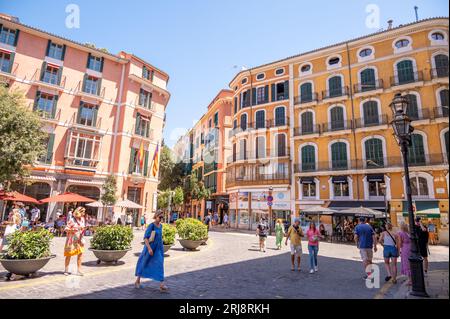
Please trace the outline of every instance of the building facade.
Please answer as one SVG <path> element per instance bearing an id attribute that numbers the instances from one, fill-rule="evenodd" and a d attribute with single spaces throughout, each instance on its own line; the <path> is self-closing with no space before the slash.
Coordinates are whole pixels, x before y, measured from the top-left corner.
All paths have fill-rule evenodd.
<path id="1" fill-rule="evenodd" d="M 102 186 L 106 177 L 111 174 L 117 177 L 118 199 L 127 198 L 142 205 L 143 209 L 131 211 L 136 222 L 142 214 L 150 215 L 156 206 L 156 193 L 158 181 L 158 159 L 165 117 L 165 110 L 170 97 L 167 87 L 169 76 L 163 71 L 134 55 L 124 52 L 115 55 L 88 45 L 81 44 L 20 23 L 17 18 L 0 15 L 0 80 L 12 89 L 23 90 L 30 107 L 41 115 L 44 129 L 49 135 L 46 155 L 39 159 L 33 168 L 28 185 L 20 185 L 18 190 L 39 199 L 70 191 L 98 200 L 102 192 Z M 113 216 L 88 207 L 88 212 L 101 218 L 110 217 L 117 218 L 125 213 L 117 208 Z M 42 207 L 47 219 L 55 214 L 56 205 Z"/>

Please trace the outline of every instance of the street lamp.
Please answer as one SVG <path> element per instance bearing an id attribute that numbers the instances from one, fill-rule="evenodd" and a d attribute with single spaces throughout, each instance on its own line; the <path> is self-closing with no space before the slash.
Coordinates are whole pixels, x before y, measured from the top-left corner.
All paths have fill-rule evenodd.
<path id="1" fill-rule="evenodd" d="M 268 208 L 269 210 L 269 234 L 273 233 L 272 232 L 272 219 L 273 221 L 272 212 L 272 203 L 271 203 Z M 271 185 L 269 188 L 268 196 L 272 197 L 273 195 L 273 188 Z"/>
<path id="2" fill-rule="evenodd" d="M 406 110 L 408 106 L 408 100 L 400 94 L 396 94 L 390 105 L 394 118 L 391 123 L 398 143 L 401 149 L 403 159 L 405 179 L 406 189 L 406 196 L 408 208 L 408 213 L 409 225 L 411 236 L 411 252 L 409 259 L 411 269 L 412 287 L 411 295 L 424 297 L 428 297 L 425 286 L 423 267 L 423 258 L 420 256 L 418 248 L 418 236 L 414 222 L 414 216 L 411 189 L 411 185 L 409 176 L 408 155 L 408 149 L 411 143 L 411 133 L 415 130 L 411 125 L 411 121 L 406 114 Z"/>

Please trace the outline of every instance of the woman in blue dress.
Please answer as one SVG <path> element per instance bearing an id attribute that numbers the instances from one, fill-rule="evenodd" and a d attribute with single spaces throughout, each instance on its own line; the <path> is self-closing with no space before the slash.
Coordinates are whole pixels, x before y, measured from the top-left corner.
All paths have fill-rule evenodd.
<path id="1" fill-rule="evenodd" d="M 154 218 L 156 220 L 147 227 L 144 237 L 144 247 L 137 263 L 135 274 L 136 278 L 135 287 L 141 289 L 141 285 L 140 281 L 141 277 L 155 280 L 160 282 L 160 291 L 165 293 L 168 289 L 164 284 L 164 250 L 162 236 L 162 228 L 161 219 L 163 215 L 162 212 L 157 212 Z M 150 242 L 151 235 L 153 231 L 155 232 L 154 241 Z"/>

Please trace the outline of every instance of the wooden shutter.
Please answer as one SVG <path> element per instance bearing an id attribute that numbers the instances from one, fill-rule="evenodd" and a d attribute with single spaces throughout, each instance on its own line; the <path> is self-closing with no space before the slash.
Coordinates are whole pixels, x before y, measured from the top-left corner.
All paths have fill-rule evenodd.
<path id="1" fill-rule="evenodd" d="M 145 151 L 144 154 L 144 162 L 143 167 L 144 165 L 143 174 L 145 176 L 149 175 L 148 174 L 148 165 L 149 151 Z"/>
<path id="2" fill-rule="evenodd" d="M 46 51 L 46 56 L 49 56 L 49 52 L 51 44 L 51 40 L 48 40 Z"/>
<path id="3" fill-rule="evenodd" d="M 93 127 L 97 127 L 97 123 L 98 111 L 99 106 L 94 106 L 93 109 L 93 114 L 92 125 Z"/>
<path id="4" fill-rule="evenodd" d="M 14 64 L 14 62 L 15 52 L 11 52 L 10 55 L 10 60 L 7 72 L 10 73 L 12 72 L 12 68 Z"/>
<path id="5" fill-rule="evenodd" d="M 102 83 L 102 78 L 99 78 L 97 81 L 97 95 L 99 96 L 101 95 L 102 85 L 101 87 Z"/>
<path id="6" fill-rule="evenodd" d="M 252 94 L 252 98 L 251 105 L 255 105 L 257 104 L 256 101 L 256 88 L 252 88 L 252 92 L 251 92 Z"/>
<path id="7" fill-rule="evenodd" d="M 104 57 L 102 57 L 101 60 L 100 72 L 103 72 L 104 62 Z"/>
<path id="8" fill-rule="evenodd" d="M 14 44 L 15 48 L 17 45 L 19 36 L 20 30 L 18 29 L 14 30 L 16 31 L 15 35 Z M 0 31 L 1 33 L 1 29 Z"/>
<path id="9" fill-rule="evenodd" d="M 86 90 L 86 83 L 88 76 L 89 75 L 85 74 L 84 73 L 82 87 L 82 91 L 85 92 Z"/>
<path id="10" fill-rule="evenodd" d="M 135 154 L 136 156 L 134 148 L 131 148 L 130 158 L 129 167 L 129 173 L 131 174 L 133 171 L 134 166 L 135 162 Z"/>
<path id="11" fill-rule="evenodd" d="M 62 52 L 61 60 L 64 61 L 66 50 L 66 45 L 63 45 Z"/>
<path id="12" fill-rule="evenodd" d="M 76 120 L 79 125 L 80 123 L 81 117 L 81 113 L 84 106 L 84 102 L 82 101 L 81 101 L 79 106 L 77 116 L 77 120 Z"/>
<path id="13" fill-rule="evenodd" d="M 57 95 L 56 94 L 53 98 L 52 116 L 52 118 L 55 118 L 57 108 L 57 104 L 59 96 Z"/>
<path id="14" fill-rule="evenodd" d="M 43 81 L 44 76 L 47 65 L 47 62 L 44 61 L 41 68 L 40 79 L 40 81 Z"/>
<path id="15" fill-rule="evenodd" d="M 236 97 L 234 97 L 234 113 L 236 114 L 238 110 L 238 98 Z"/>
<path id="16" fill-rule="evenodd" d="M 35 98 L 33 110 L 36 111 L 37 109 L 38 103 L 40 98 L 41 92 L 39 91 L 36 92 L 36 96 Z"/>
<path id="17" fill-rule="evenodd" d="M 58 70 L 57 77 L 57 84 L 60 85 L 61 85 L 61 81 L 62 77 L 63 68 L 61 65 Z"/>
<path id="18" fill-rule="evenodd" d="M 49 136 L 49 138 L 47 148 L 46 162 L 50 164 L 52 162 L 53 152 L 54 141 L 55 135 L 54 133 L 50 133 Z"/>
<path id="19" fill-rule="evenodd" d="M 88 53 L 87 64 L 86 68 L 87 67 L 88 69 L 90 67 L 91 53 Z"/>
<path id="20" fill-rule="evenodd" d="M 276 88 L 275 84 L 271 84 L 271 101 L 274 102 L 276 101 Z"/>
<path id="21" fill-rule="evenodd" d="M 264 88 L 264 103 L 268 103 L 269 99 L 268 97 L 269 93 L 269 85 L 266 85 Z"/>
<path id="22" fill-rule="evenodd" d="M 137 134 L 141 131 L 139 130 L 140 126 L 140 113 L 137 113 L 136 117 L 135 128 L 135 132 L 133 133 Z"/>
<path id="23" fill-rule="evenodd" d="M 284 99 L 289 99 L 289 80 L 286 80 L 284 83 Z"/>

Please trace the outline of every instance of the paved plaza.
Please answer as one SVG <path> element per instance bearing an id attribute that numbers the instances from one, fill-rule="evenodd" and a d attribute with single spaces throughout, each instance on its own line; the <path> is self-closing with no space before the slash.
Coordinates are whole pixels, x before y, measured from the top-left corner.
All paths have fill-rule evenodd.
<path id="1" fill-rule="evenodd" d="M 132 250 L 117 265 L 103 264 L 97 265 L 95 256 L 88 249 L 85 254 L 83 263 L 85 276 L 63 276 L 63 247 L 65 238 L 54 238 L 51 251 L 58 256 L 53 259 L 33 278 L 17 278 L 11 281 L 4 280 L 5 271 L 0 265 L 0 298 L 133 298 L 145 298 L 149 299 L 166 298 L 306 298 L 403 298 L 392 284 L 385 284 L 383 278 L 380 288 L 367 289 L 362 276 L 362 268 L 358 251 L 353 245 L 329 243 L 321 243 L 319 253 L 319 273 L 309 274 L 309 265 L 306 242 L 303 243 L 302 271 L 290 271 L 289 250 L 285 245 L 281 251 L 275 249 L 275 237 L 269 237 L 267 253 L 258 252 L 258 239 L 255 235 L 231 232 L 210 232 L 208 244 L 197 251 L 184 251 L 178 243 L 171 249 L 165 259 L 165 269 L 166 281 L 171 291 L 164 294 L 160 293 L 156 282 L 144 280 L 142 289 L 134 289 L 134 271 L 137 259 L 142 247 L 143 231 L 135 231 Z M 431 246 L 430 270 L 446 274 L 448 283 L 448 246 Z M 381 248 L 375 255 L 374 262 L 381 266 L 381 278 L 385 276 Z M 402 287 L 403 278 L 399 278 L 398 288 Z"/>

